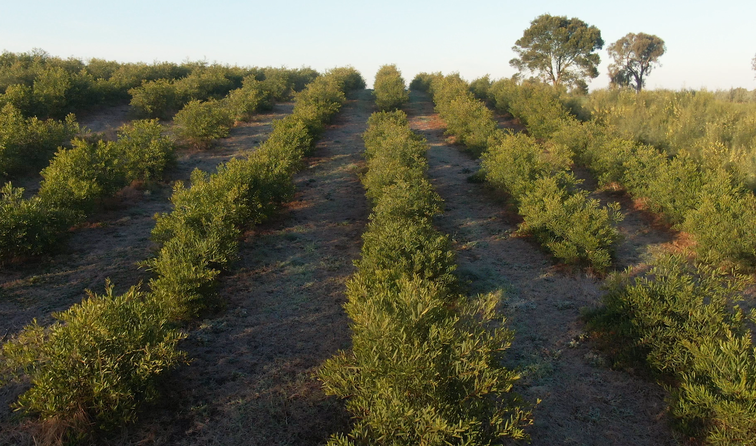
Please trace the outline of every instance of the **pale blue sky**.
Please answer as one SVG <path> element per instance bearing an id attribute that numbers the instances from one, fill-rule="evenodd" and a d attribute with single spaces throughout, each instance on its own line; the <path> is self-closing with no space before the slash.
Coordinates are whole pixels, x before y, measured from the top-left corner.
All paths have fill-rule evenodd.
<path id="1" fill-rule="evenodd" d="M 336 66 L 353 65 L 371 83 L 380 64 L 395 63 L 409 82 L 418 71 L 458 72 L 469 81 L 487 73 L 494 78 L 508 77 L 516 72 L 507 62 L 515 55 L 510 49 L 535 17 L 543 13 L 576 17 L 599 28 L 607 45 L 630 32 L 656 34 L 667 42 L 667 53 L 646 81 L 649 88 L 693 88 L 724 89 L 732 87 L 756 88 L 751 62 L 756 52 L 756 0 L 688 1 L 638 0 L 630 2 L 588 1 L 435 1 L 387 0 L 376 2 L 331 0 L 245 1 L 204 1 L 133 0 L 116 2 L 105 0 L 0 0 L 0 49 L 21 53 L 37 47 L 59 57 L 96 58 L 134 62 L 199 60 L 249 66 L 309 66 L 319 71 Z M 607 86 L 608 54 L 601 49 L 600 76 L 589 84 L 592 89 Z"/>

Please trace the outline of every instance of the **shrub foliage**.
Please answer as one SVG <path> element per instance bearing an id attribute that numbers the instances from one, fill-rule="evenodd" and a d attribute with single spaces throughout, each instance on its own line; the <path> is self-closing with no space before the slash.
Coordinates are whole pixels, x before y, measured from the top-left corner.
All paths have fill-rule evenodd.
<path id="1" fill-rule="evenodd" d="M 373 208 L 356 272 L 347 285 L 348 302 L 345 309 L 352 320 L 353 346 L 351 352 L 342 352 L 326 362 L 319 372 L 327 393 L 348 399 L 347 407 L 355 416 L 355 425 L 349 435 L 335 434 L 329 443 L 333 445 L 418 444 L 498 444 L 505 438 L 526 438 L 523 428 L 530 416 L 510 391 L 518 375 L 500 365 L 502 352 L 511 344 L 512 334 L 495 316 L 496 294 L 469 298 L 460 294 L 454 273 L 455 265 L 448 237 L 437 232 L 432 226 L 432 217 L 440 212 L 441 201 L 425 177 L 425 141 L 411 132 L 403 112 L 377 113 L 369 119 L 369 128 L 364 136 L 368 169 L 363 178 Z"/>

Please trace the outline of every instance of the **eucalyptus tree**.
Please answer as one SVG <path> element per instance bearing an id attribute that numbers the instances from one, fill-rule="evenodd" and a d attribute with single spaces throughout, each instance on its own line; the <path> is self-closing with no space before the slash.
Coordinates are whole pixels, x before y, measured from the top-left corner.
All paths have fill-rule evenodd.
<path id="1" fill-rule="evenodd" d="M 614 62 L 609 66 L 609 76 L 613 85 L 622 86 L 630 86 L 640 93 L 645 82 L 645 78 L 665 52 L 666 48 L 664 41 L 657 36 L 643 33 L 629 33 L 608 47 L 607 51 Z"/>
<path id="2" fill-rule="evenodd" d="M 553 16 L 545 14 L 533 20 L 530 26 L 512 49 L 520 56 L 511 60 L 510 64 L 522 72 L 526 70 L 538 73 L 542 79 L 556 86 L 562 85 L 575 86 L 584 84 L 584 78 L 596 78 L 598 74 L 597 67 L 600 62 L 600 56 L 595 52 L 604 46 L 600 30 L 594 26 L 590 26 L 578 18 L 569 19 L 565 16 Z"/>

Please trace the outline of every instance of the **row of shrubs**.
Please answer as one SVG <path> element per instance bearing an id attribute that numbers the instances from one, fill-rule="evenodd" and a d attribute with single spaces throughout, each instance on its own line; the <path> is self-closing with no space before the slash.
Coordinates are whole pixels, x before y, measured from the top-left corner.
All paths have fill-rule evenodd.
<path id="1" fill-rule="evenodd" d="M 613 128 L 596 121 L 583 122 L 573 116 L 555 91 L 546 86 L 537 84 L 518 84 L 510 79 L 493 83 L 490 90 L 491 99 L 500 111 L 510 113 L 528 126 L 529 132 L 553 145 L 567 147 L 591 171 L 601 184 L 619 184 L 633 196 L 644 201 L 649 210 L 661 214 L 667 222 L 677 229 L 690 233 L 695 241 L 694 249 L 699 259 L 714 264 L 750 270 L 756 267 L 756 233 L 752 230 L 756 217 L 756 196 L 745 187 L 742 175 L 714 159 L 698 159 L 683 151 L 672 157 L 652 146 L 623 137 Z"/>
<path id="2" fill-rule="evenodd" d="M 271 109 L 274 101 L 284 99 L 288 99 L 293 88 L 303 88 L 316 78 L 317 72 L 310 78 L 296 77 L 300 71 L 280 71 L 277 77 L 273 76 L 263 81 L 259 81 L 253 76 L 244 77 L 241 87 L 230 91 L 228 95 L 220 99 L 211 99 L 204 101 L 195 99 L 185 104 L 183 108 L 176 113 L 173 119 L 174 126 L 173 130 L 178 139 L 187 144 L 197 147 L 207 147 L 215 139 L 227 137 L 232 126 L 238 122 L 247 121 L 258 112 Z M 296 78 L 307 83 L 295 83 Z M 288 76 L 285 81 L 284 75 Z"/>
<path id="3" fill-rule="evenodd" d="M 87 62 L 75 58 L 63 59 L 51 56 L 42 50 L 35 50 L 29 53 L 15 53 L 5 52 L 0 55 L 0 106 L 11 104 L 27 117 L 51 118 L 63 119 L 68 113 L 85 111 L 97 106 L 131 100 L 133 105 L 144 117 L 168 119 L 186 103 L 192 100 L 204 100 L 223 97 L 232 89 L 240 88 L 245 78 L 262 81 L 275 100 L 284 100 L 294 91 L 300 91 L 319 74 L 310 68 L 291 69 L 226 66 L 215 64 L 209 65 L 205 62 L 188 62 L 177 64 L 167 62 L 150 64 L 136 63 L 121 63 L 93 58 Z"/>
<path id="4" fill-rule="evenodd" d="M 119 131 L 117 141 L 74 139 L 70 148 L 59 148 L 49 165 L 41 171 L 42 180 L 38 194 L 28 199 L 23 198 L 23 188 L 14 188 L 9 181 L 0 192 L 0 261 L 20 256 L 37 255 L 48 251 L 59 243 L 69 228 L 84 221 L 99 201 L 114 194 L 134 181 L 148 181 L 160 178 L 164 169 L 173 157 L 173 143 L 163 132 L 163 127 L 155 120 L 142 120 L 123 126 Z"/>
<path id="5" fill-rule="evenodd" d="M 680 255 L 662 254 L 642 271 L 627 270 L 610 278 L 606 285 L 605 306 L 588 316 L 590 328 L 602 337 L 619 366 L 644 366 L 670 389 L 670 411 L 681 431 L 716 445 L 743 445 L 756 443 L 756 353 L 751 337 L 756 312 L 747 313 L 735 304 L 742 299 L 742 290 L 752 282 L 746 276 L 723 272 L 722 264 L 752 266 L 754 240 L 751 229 L 756 219 L 754 196 L 744 188 L 737 175 L 720 164 L 710 166 L 682 152 L 672 158 L 653 147 L 621 136 L 601 122 L 582 122 L 571 113 L 560 93 L 538 84 L 518 84 L 510 79 L 492 84 L 489 98 L 497 107 L 518 117 L 545 140 L 571 148 L 602 183 L 620 183 L 634 196 L 645 199 L 650 209 L 662 213 L 669 222 L 694 235 L 698 262 Z"/>
<path id="6" fill-rule="evenodd" d="M 160 215 L 153 236 L 162 246 L 156 257 L 144 263 L 157 274 L 150 282 L 150 292 L 141 292 L 137 286 L 117 297 L 109 284 L 104 295 L 93 295 L 64 312 L 54 315 L 60 321 L 46 328 L 33 323 L 3 345 L 0 366 L 0 376 L 4 383 L 11 379 L 28 379 L 32 385 L 15 404 L 16 409 L 39 416 L 58 428 L 60 437 L 66 440 L 80 439 L 134 420 L 141 404 L 157 398 L 157 380 L 185 360 L 185 354 L 177 349 L 177 344 L 185 335 L 175 328 L 177 322 L 196 316 L 205 305 L 219 271 L 234 258 L 241 231 L 267 217 L 277 204 L 289 197 L 293 188 L 291 178 L 324 122 L 343 104 L 345 87 L 365 87 L 361 75 L 351 68 L 335 69 L 314 82 L 300 95 L 292 115 L 275 123 L 271 137 L 247 158 L 231 160 L 211 175 L 195 170 L 190 189 L 178 184 L 172 199 L 174 211 Z"/>
<path id="7" fill-rule="evenodd" d="M 499 129 L 490 109 L 470 92 L 468 84 L 457 76 L 430 75 L 429 89 L 439 114 L 447 126 L 447 133 L 453 135 L 474 154 L 482 157 L 482 167 L 486 180 L 495 187 L 508 192 L 523 219 L 519 231 L 531 234 L 556 257 L 569 264 L 588 264 L 598 271 L 604 271 L 611 266 L 614 247 L 619 235 L 615 225 L 623 218 L 616 203 L 601 208 L 599 201 L 588 197 L 588 192 L 579 188 L 580 182 L 570 170 L 573 155 L 569 147 L 559 144 L 541 144 L 536 138 Z"/>
<path id="8" fill-rule="evenodd" d="M 28 53 L 16 53 L 4 52 L 0 57 L 0 104 L 11 103 L 27 117 L 36 116 L 41 119 L 49 117 L 61 119 L 69 113 L 90 109 L 98 105 L 129 99 L 128 90 L 139 86 L 143 81 L 159 79 L 174 79 L 185 77 L 200 65 L 189 63 L 179 65 L 165 62 L 152 64 L 134 63 L 121 63 L 99 59 L 92 59 L 87 62 L 73 58 L 63 59 L 51 56 L 42 50 L 35 50 Z"/>
<path id="9" fill-rule="evenodd" d="M 255 70 L 240 79 L 229 77 L 228 67 L 212 66 L 200 70 L 196 70 L 187 76 L 179 79 L 160 79 L 144 82 L 140 86 L 130 89 L 131 100 L 130 104 L 143 116 L 165 119 L 169 119 L 179 110 L 187 104 L 193 101 L 219 100 L 235 89 L 241 89 L 245 92 L 255 91 L 271 100 L 279 101 L 288 99 L 293 92 L 300 91 L 318 76 L 317 72 L 307 68 L 292 70 L 267 68 L 260 72 Z"/>
<path id="10" fill-rule="evenodd" d="M 47 163 L 58 147 L 68 143 L 80 130 L 73 115 L 68 115 L 64 121 L 57 121 L 52 119 L 41 120 L 34 117 L 26 118 L 13 104 L 6 104 L 0 108 L 0 178 L 38 171 Z"/>
<path id="11" fill-rule="evenodd" d="M 162 135 L 163 129 L 157 120 L 147 121 L 142 120 L 123 127 L 116 142 L 75 139 L 71 148 L 60 150 L 47 168 L 42 171 L 43 181 L 38 195 L 28 200 L 23 199 L 23 189 L 13 188 L 9 182 L 1 191 L 0 205 L 6 213 L 0 219 L 0 245 L 3 249 L 0 260 L 6 260 L 14 257 L 40 254 L 48 251 L 62 240 L 62 234 L 70 227 L 83 221 L 101 199 L 115 194 L 118 190 L 134 181 L 153 181 L 160 178 L 165 167 L 171 161 L 174 147 L 170 139 Z M 272 94 L 260 86 L 262 82 L 246 77 L 241 88 L 234 90 L 221 101 L 192 101 L 175 116 L 174 133 L 180 140 L 198 146 L 205 146 L 214 139 L 226 137 L 235 120 L 247 120 L 256 112 L 272 106 Z M 2 152 L 23 159 L 21 151 L 32 143 L 59 142 L 61 137 L 71 137 L 78 128 L 71 115 L 64 124 L 53 121 L 42 122 L 34 118 L 24 118 L 9 105 L 7 120 L 0 122 L 13 132 L 8 132 L 27 145 L 9 140 L 10 152 Z M 38 151 L 46 146 L 37 146 Z"/>
<path id="12" fill-rule="evenodd" d="M 373 94 L 375 99 L 375 103 L 378 108 L 383 111 L 388 111 L 400 109 L 409 99 L 409 95 L 405 83 L 400 72 L 395 65 L 385 65 L 380 68 L 375 77 Z"/>
<path id="13" fill-rule="evenodd" d="M 350 433 L 333 435 L 328 445 L 362 445 L 415 444 L 430 445 L 468 444 L 483 445 L 500 444 L 504 438 L 526 439 L 523 428 L 529 421 L 530 414 L 510 390 L 519 375 L 501 366 L 502 355 L 511 343 L 513 334 L 494 313 L 499 297 L 493 294 L 471 298 L 461 294 L 449 239 L 433 227 L 432 218 L 441 212 L 442 202 L 425 176 L 427 168 L 425 140 L 411 131 L 404 112 L 376 112 L 370 117 L 364 138 L 368 171 L 361 177 L 373 209 L 363 240 L 362 256 L 356 263 L 357 271 L 348 282 L 346 311 L 352 320 L 352 351 L 337 354 L 323 365 L 318 373 L 327 393 L 346 399 L 355 423 Z"/>
<path id="14" fill-rule="evenodd" d="M 274 129 L 268 140 L 244 159 L 234 159 L 220 166 L 217 172 L 211 175 L 195 169 L 192 175 L 190 189 L 177 183 L 171 200 L 174 208 L 172 212 L 158 216 L 153 238 L 163 246 L 157 256 L 144 263 L 157 276 L 149 283 L 153 295 L 164 303 L 173 320 L 191 319 L 204 309 L 217 274 L 233 260 L 242 229 L 256 224 L 268 218 L 278 205 L 289 198 L 293 190 L 292 176 L 331 116 L 338 111 L 345 100 L 346 81 L 359 75 L 356 71 L 349 69 L 336 69 L 312 82 L 298 95 L 292 114 L 274 123 Z M 358 85 L 364 88 L 364 81 Z"/>
<path id="15" fill-rule="evenodd" d="M 639 273 L 630 270 L 614 277 L 608 282 L 604 308 L 589 315 L 589 325 L 613 353 L 616 366 L 645 367 L 659 380 L 666 383 L 670 391 L 670 411 L 677 427 L 685 433 L 705 440 L 707 444 L 726 446 L 756 444 L 756 350 L 752 341 L 751 329 L 756 321 L 756 310 L 746 312 L 735 304 L 743 298 L 741 292 L 750 282 L 746 276 L 727 276 L 711 266 L 692 264 L 683 256 L 666 254 L 657 258 L 646 271 Z"/>

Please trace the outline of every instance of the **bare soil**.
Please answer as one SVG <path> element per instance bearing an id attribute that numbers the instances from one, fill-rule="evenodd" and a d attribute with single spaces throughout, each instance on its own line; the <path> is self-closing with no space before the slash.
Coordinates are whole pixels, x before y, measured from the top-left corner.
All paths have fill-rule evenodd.
<path id="1" fill-rule="evenodd" d="M 424 135 L 429 143 L 429 175 L 436 189 L 446 203 L 445 213 L 436 220 L 439 229 L 451 235 L 457 253 L 460 276 L 469 282 L 470 293 L 480 293 L 502 290 L 504 297 L 503 311 L 515 333 L 515 340 L 508 354 L 508 365 L 520 369 L 523 376 L 515 390 L 533 405 L 534 424 L 529 430 L 533 445 L 672 445 L 677 443 L 668 425 L 664 392 L 659 386 L 622 371 L 611 370 L 606 359 L 593 349 L 593 344 L 584 334 L 580 310 L 597 307 L 601 301 L 601 279 L 581 271 L 560 267 L 532 240 L 514 235 L 519 219 L 506 204 L 503 197 L 480 184 L 468 183 L 467 178 L 479 169 L 479 163 L 443 136 L 444 124 L 433 111 L 433 107 L 427 95 L 412 92 L 408 111 L 413 129 Z M 618 260 L 619 265 L 630 265 L 642 258 L 649 247 L 669 240 L 670 236 L 653 228 L 644 218 L 625 206 L 626 219 L 620 229 L 626 236 L 619 251 Z"/>
<path id="2" fill-rule="evenodd" d="M 81 114 L 78 118 L 80 126 L 84 132 L 101 133 L 107 140 L 115 140 L 117 136 L 117 130 L 123 125 L 128 123 L 133 120 L 133 108 L 127 104 L 122 104 L 114 106 L 107 106 Z"/>

